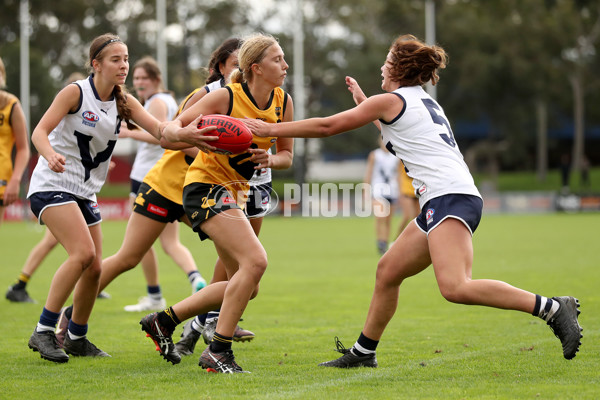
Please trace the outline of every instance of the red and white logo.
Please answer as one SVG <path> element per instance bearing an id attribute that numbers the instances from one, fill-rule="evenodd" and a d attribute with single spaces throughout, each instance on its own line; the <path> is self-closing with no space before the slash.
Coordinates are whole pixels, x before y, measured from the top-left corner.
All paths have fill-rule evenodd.
<path id="1" fill-rule="evenodd" d="M 147 209 L 150 212 L 160 216 L 166 217 L 168 213 L 169 212 L 165 209 L 156 205 L 149 203 Z"/>
<path id="2" fill-rule="evenodd" d="M 428 224 L 432 222 L 433 222 L 433 215 L 435 214 L 435 210 L 430 208 L 426 211 L 426 219 Z"/>

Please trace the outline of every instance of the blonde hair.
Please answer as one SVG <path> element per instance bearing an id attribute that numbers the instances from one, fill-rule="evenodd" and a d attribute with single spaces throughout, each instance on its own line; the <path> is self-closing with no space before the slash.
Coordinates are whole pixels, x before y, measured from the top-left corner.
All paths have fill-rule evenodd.
<path id="1" fill-rule="evenodd" d="M 241 83 L 251 81 L 253 73 L 251 68 L 253 64 L 260 63 L 264 57 L 268 48 L 275 44 L 278 44 L 277 39 L 268 34 L 258 33 L 244 39 L 238 53 L 238 62 L 239 68 L 233 71 L 230 77 L 230 81 L 233 83 Z"/>
<path id="2" fill-rule="evenodd" d="M 412 86 L 423 85 L 430 81 L 434 85 L 440 80 L 436 70 L 445 68 L 448 61 L 448 57 L 444 49 L 435 45 L 428 46 L 413 35 L 402 35 L 397 38 L 390 48 L 391 62 L 390 74 L 393 80 L 407 86 Z"/>

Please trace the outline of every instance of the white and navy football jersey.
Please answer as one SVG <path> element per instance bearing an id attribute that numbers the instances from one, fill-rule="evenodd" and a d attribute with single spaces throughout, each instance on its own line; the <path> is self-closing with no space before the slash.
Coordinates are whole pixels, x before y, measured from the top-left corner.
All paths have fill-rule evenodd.
<path id="1" fill-rule="evenodd" d="M 392 92 L 402 98 L 405 105 L 400 114 L 392 121 L 388 123 L 381 121 L 383 142 L 390 152 L 400 158 L 406 167 L 408 176 L 413 178 L 413 186 L 418 197 L 421 208 L 430 199 L 447 194 L 466 194 L 481 197 L 455 140 L 449 123 L 441 106 L 419 86 L 402 87 Z"/>
<path id="2" fill-rule="evenodd" d="M 399 195 L 398 178 L 398 165 L 400 160 L 388 151 L 380 148 L 374 150 L 374 156 L 373 169 L 371 179 L 371 185 L 372 197 L 377 198 L 385 198 L 391 200 L 397 199 Z"/>
<path id="3" fill-rule="evenodd" d="M 164 149 L 158 144 L 153 144 L 145 142 L 140 142 L 138 145 L 137 151 L 130 175 L 130 179 L 142 182 L 147 173 L 163 155 Z M 156 93 L 147 100 L 144 105 L 145 109 L 148 110 L 152 101 L 159 99 L 165 103 L 167 107 L 167 120 L 172 120 L 177 112 L 178 106 L 173 96 L 168 93 Z"/>
<path id="4" fill-rule="evenodd" d="M 251 186 L 256 186 L 268 183 L 272 181 L 272 173 L 270 168 L 263 168 L 256 170 L 252 178 L 247 182 Z M 207 93 L 216 90 L 225 86 L 225 79 L 220 80 L 211 82 L 204 87 Z M 272 154 L 271 148 L 267 153 Z"/>
<path id="5" fill-rule="evenodd" d="M 28 195 L 38 192 L 51 191 L 61 191 L 70 193 L 78 197 L 96 201 L 96 193 L 100 190 L 106 179 L 110 161 L 120 128 L 121 119 L 118 114 L 117 105 L 114 98 L 107 101 L 101 101 L 94 86 L 92 77 L 75 82 L 80 89 L 80 104 L 76 111 L 66 115 L 49 135 L 49 141 L 55 151 L 66 158 L 65 171 L 61 173 L 56 173 L 49 168 L 46 160 L 40 156 L 31 178 Z"/>

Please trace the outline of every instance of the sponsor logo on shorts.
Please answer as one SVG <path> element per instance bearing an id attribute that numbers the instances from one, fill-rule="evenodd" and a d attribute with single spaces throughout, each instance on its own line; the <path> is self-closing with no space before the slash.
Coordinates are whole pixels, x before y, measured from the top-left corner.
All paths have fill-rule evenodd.
<path id="1" fill-rule="evenodd" d="M 237 202 L 231 197 L 225 197 L 222 199 L 222 203 L 225 204 L 234 204 Z"/>
<path id="2" fill-rule="evenodd" d="M 150 212 L 160 216 L 165 217 L 168 215 L 168 211 L 165 209 L 156 205 L 149 203 L 147 209 Z"/>
<path id="3" fill-rule="evenodd" d="M 435 210 L 430 208 L 429 208 L 426 213 L 426 216 L 427 224 L 431 224 L 429 223 L 433 222 L 433 215 L 435 214 Z"/>

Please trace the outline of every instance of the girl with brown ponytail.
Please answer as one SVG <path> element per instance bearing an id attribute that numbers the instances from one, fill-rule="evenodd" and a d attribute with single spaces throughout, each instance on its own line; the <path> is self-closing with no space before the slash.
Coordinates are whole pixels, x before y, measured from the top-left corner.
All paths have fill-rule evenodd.
<path id="1" fill-rule="evenodd" d="M 44 359 L 61 363 L 68 361 L 69 355 L 108 357 L 107 353 L 99 349 L 86 338 L 88 322 L 98 290 L 100 272 L 102 235 L 100 211 L 96 202 L 96 194 L 104 184 L 122 120 L 131 125 L 132 121 L 160 140 L 164 125 L 145 110 L 139 101 L 121 89 L 129 71 L 127 46 L 116 35 L 106 34 L 93 39 L 89 52 L 90 77 L 68 85 L 59 92 L 33 132 L 32 141 L 40 155 L 32 176 L 28 195 L 32 210 L 41 224 L 45 224 L 66 250 L 68 257 L 54 275 L 46 302 L 36 327 L 27 344 Z M 197 121 L 176 131 L 177 140 L 210 148 L 204 140 L 215 140 L 202 135 L 212 129 L 198 130 Z M 62 307 L 73 292 L 73 312 L 62 346 L 57 342 L 54 330 Z"/>

